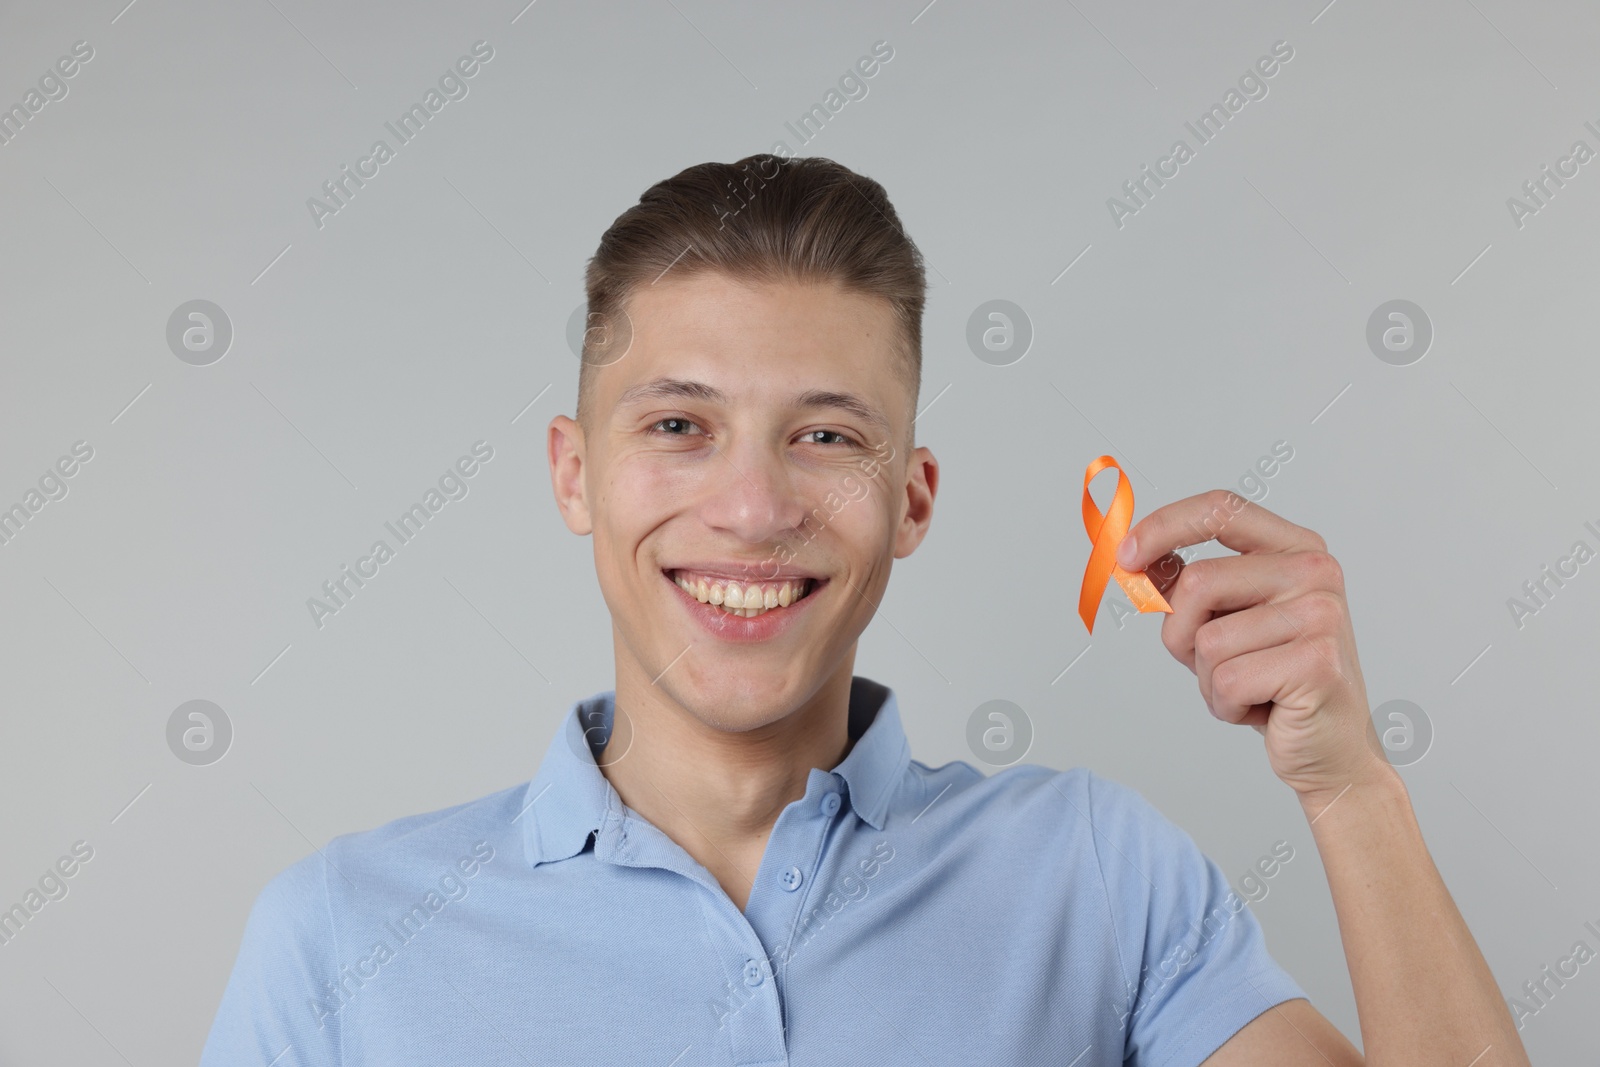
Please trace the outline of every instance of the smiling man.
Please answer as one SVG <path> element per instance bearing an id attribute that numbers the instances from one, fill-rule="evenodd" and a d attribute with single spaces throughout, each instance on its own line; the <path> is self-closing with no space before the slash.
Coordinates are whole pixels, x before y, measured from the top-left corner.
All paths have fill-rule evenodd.
<path id="1" fill-rule="evenodd" d="M 1146 516 L 1121 544 L 1123 566 L 1147 569 L 1175 610 L 1163 621 L 1163 644 L 1194 673 L 1211 714 L 1259 731 L 1274 772 L 1297 793 L 1328 874 L 1361 1021 L 1365 1060 L 1268 953 L 1259 924 L 1214 863 L 1137 793 L 1086 770 L 1020 765 L 988 777 L 960 761 L 933 768 L 911 758 L 893 690 L 854 673 L 857 640 L 873 618 L 895 560 L 912 554 L 929 531 L 940 468 L 913 436 L 920 370 L 924 268 L 881 185 L 826 159 L 754 158 L 693 167 L 652 187 L 608 229 L 587 271 L 589 312 L 575 420 L 561 415 L 548 428 L 555 503 L 572 532 L 591 537 L 598 584 L 612 617 L 615 687 L 573 703 L 533 779 L 474 801 L 339 838 L 276 876 L 258 898 L 203 1056 L 206 1064 L 576 1063 L 642 1065 L 1031 1064 L 1180 1066 L 1526 1065 L 1515 1029 L 1484 961 L 1427 854 L 1403 785 L 1376 745 L 1337 563 L 1317 534 L 1221 491 L 1179 500 Z M 1239 554 L 1184 565 L 1175 550 L 1213 537 Z"/>

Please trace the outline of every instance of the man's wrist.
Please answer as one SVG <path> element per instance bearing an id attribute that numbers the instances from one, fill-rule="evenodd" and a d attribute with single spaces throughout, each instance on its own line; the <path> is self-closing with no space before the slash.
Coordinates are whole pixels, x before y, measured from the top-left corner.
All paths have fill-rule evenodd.
<path id="1" fill-rule="evenodd" d="M 1375 759 L 1361 774 L 1354 775 L 1342 786 L 1334 785 L 1298 793 L 1297 797 L 1309 821 L 1314 825 L 1343 804 L 1351 808 L 1370 808 L 1374 803 L 1383 808 L 1395 805 L 1406 808 L 1410 806 L 1409 794 L 1400 775 L 1387 760 L 1379 761 Z"/>

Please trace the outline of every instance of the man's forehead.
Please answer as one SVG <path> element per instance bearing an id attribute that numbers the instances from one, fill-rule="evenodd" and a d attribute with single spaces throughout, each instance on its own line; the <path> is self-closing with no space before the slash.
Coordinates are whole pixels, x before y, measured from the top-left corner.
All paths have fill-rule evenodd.
<path id="1" fill-rule="evenodd" d="M 626 303 L 628 340 L 624 355 L 596 368 L 602 418 L 645 401 L 674 399 L 781 408 L 831 408 L 857 416 L 887 438 L 893 436 L 891 416 L 904 406 L 899 325 L 887 300 L 850 291 L 835 282 L 747 281 L 713 271 L 661 278 L 659 285 L 641 286 Z"/>

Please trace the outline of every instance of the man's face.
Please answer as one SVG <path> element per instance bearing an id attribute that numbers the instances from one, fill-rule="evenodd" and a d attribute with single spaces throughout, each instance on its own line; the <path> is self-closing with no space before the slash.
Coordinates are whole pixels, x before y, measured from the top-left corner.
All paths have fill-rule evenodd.
<path id="1" fill-rule="evenodd" d="M 552 479 L 569 529 L 593 535 L 597 575 L 615 627 L 620 689 L 625 672 L 652 685 L 703 721 L 722 729 L 745 730 L 778 720 L 809 700 L 825 682 L 851 670 L 855 642 L 880 602 L 893 559 L 910 554 L 926 533 L 938 467 L 925 447 L 906 455 L 913 400 L 898 374 L 898 327 L 888 301 L 826 286 L 790 282 L 747 286 L 719 273 L 664 278 L 636 293 L 628 312 L 633 337 L 625 355 L 600 369 L 594 379 L 592 424 L 585 433 L 563 415 L 551 424 Z"/>

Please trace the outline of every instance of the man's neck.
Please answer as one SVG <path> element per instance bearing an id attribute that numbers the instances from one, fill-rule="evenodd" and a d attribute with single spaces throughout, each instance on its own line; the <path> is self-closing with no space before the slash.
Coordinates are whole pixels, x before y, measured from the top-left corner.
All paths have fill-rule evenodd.
<path id="1" fill-rule="evenodd" d="M 779 720 L 745 731 L 724 730 L 705 724 L 619 657 L 613 729 L 600 761 L 603 772 L 624 803 L 661 830 L 714 875 L 742 909 L 747 899 L 771 830 L 783 808 L 804 795 L 811 768 L 835 768 L 852 746 L 847 730 L 852 663 L 846 663 L 807 702 Z"/>

